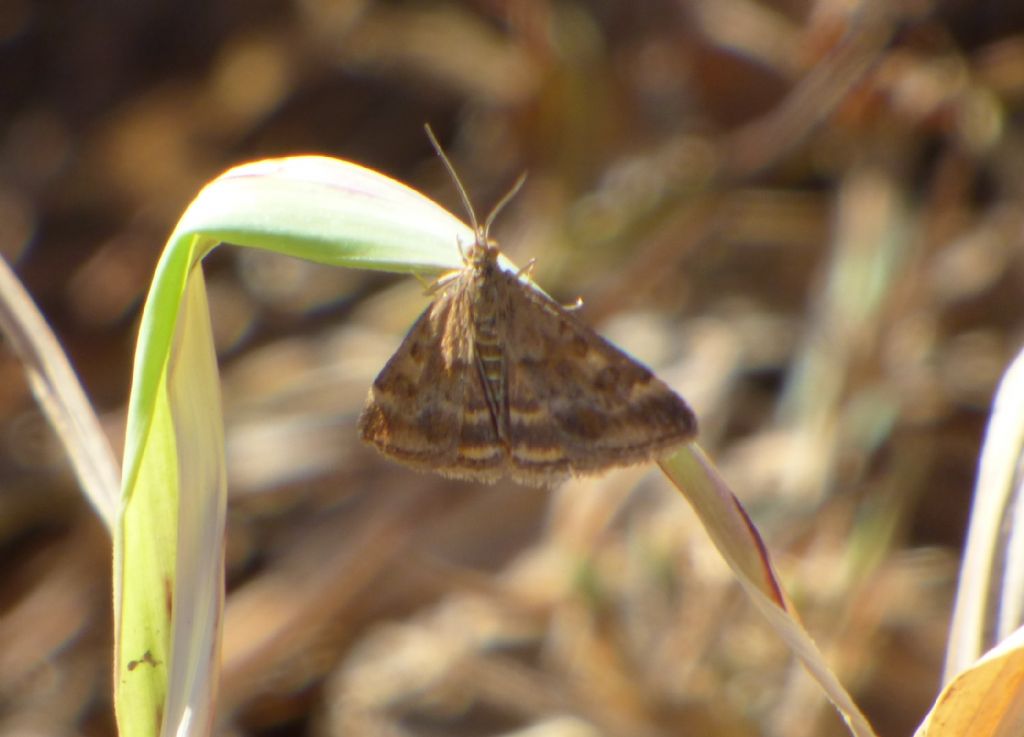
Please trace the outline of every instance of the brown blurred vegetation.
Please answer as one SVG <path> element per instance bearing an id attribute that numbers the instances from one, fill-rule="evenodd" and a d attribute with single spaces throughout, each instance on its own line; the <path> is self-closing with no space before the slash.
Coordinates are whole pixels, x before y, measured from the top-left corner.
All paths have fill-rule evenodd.
<path id="1" fill-rule="evenodd" d="M 1021 341 L 1024 66 L 1024 4 L 954 0 L 563 0 L 146 2 L 2 0 L 0 25 L 0 246 L 53 324 L 118 446 L 139 309 L 165 237 L 201 184 L 233 163 L 311 151 L 358 161 L 414 185 L 454 208 L 458 203 L 421 130 L 430 121 L 483 210 L 525 169 L 530 179 L 496 230 L 514 261 L 537 258 L 536 280 L 567 303 L 582 295 L 585 318 L 652 365 L 698 408 L 702 440 L 762 530 L 805 621 L 882 736 L 910 735 L 935 695 L 977 453 L 993 388 Z M 814 686 L 744 600 L 682 500 L 650 469 L 631 469 L 546 492 L 502 484 L 484 489 L 404 471 L 357 446 L 353 425 L 369 382 L 425 302 L 420 284 L 224 248 L 207 261 L 213 316 L 222 354 L 230 465 L 229 585 L 219 731 L 255 735 L 844 735 L 844 729 Z M 76 487 L 9 353 L 0 361 L 0 733 L 111 735 L 110 542 Z"/>

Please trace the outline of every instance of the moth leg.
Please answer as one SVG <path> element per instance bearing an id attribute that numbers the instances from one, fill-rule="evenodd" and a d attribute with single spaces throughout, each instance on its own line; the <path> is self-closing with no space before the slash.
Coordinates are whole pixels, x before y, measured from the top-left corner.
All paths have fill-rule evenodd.
<path id="1" fill-rule="evenodd" d="M 578 296 L 575 302 L 571 304 L 566 305 L 562 305 L 563 309 L 570 311 L 574 311 L 578 310 L 583 307 L 583 298 Z"/>
<path id="2" fill-rule="evenodd" d="M 515 274 L 515 278 L 518 279 L 525 274 L 528 279 L 532 280 L 532 273 L 536 263 L 536 258 L 531 258 L 526 265 L 519 269 Z"/>
<path id="3" fill-rule="evenodd" d="M 442 274 L 431 282 L 426 282 L 419 273 L 415 275 L 425 287 L 425 294 L 431 296 L 439 291 L 462 273 L 463 269 L 453 269 Z M 464 267 L 468 266 L 468 262 L 465 249 L 460 237 L 456 234 L 456 244 Z"/>
<path id="4" fill-rule="evenodd" d="M 431 282 L 427 282 L 421 275 L 416 274 L 417 278 L 425 285 L 425 294 L 429 296 L 433 295 L 458 277 L 462 272 L 462 270 L 452 270 L 442 274 Z"/>

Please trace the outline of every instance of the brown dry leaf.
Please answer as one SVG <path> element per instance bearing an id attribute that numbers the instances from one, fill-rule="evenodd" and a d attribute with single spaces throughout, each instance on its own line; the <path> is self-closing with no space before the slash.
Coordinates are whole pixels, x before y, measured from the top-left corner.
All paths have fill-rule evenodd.
<path id="1" fill-rule="evenodd" d="M 1024 630 L 1018 629 L 1014 634 L 979 660 L 976 664 L 961 673 L 945 687 L 932 710 L 914 737 L 1013 737 L 1024 734 Z"/>

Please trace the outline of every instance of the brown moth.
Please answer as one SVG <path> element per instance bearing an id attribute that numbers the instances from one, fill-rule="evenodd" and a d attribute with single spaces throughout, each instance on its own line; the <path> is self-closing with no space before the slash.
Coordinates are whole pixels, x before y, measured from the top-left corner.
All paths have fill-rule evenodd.
<path id="1" fill-rule="evenodd" d="M 514 274 L 498 267 L 499 248 L 488 233 L 496 215 L 521 186 L 523 179 L 497 204 L 481 228 L 457 175 L 428 127 L 427 133 L 458 188 L 476 236 L 464 255 L 464 267 L 439 278 L 428 291 L 436 296 L 374 381 L 358 424 L 361 437 L 385 455 L 415 469 L 461 479 L 493 482 L 505 476 L 523 484 L 550 485 L 572 475 L 597 473 L 613 467 L 646 462 L 695 437 L 698 425 L 690 406 L 645 367 L 596 334 L 575 315 L 523 280 L 524 270 Z"/>

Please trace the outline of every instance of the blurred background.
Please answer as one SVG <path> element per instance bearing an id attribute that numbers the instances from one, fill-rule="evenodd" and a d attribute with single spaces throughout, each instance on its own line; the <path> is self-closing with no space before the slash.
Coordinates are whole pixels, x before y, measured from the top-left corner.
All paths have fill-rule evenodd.
<path id="1" fill-rule="evenodd" d="M 976 460 L 993 390 L 1023 335 L 1024 4 L 1003 0 L 449 0 L 244 0 L 156 2 L 0 0 L 0 247 L 54 326 L 118 450 L 140 308 L 159 252 L 179 215 L 206 181 L 237 162 L 313 152 L 354 160 L 411 184 L 460 214 L 458 199 L 421 128 L 431 123 L 482 212 L 525 170 L 530 177 L 495 229 L 507 253 L 520 264 L 536 258 L 535 280 L 564 303 L 583 297 L 582 318 L 649 364 L 697 408 L 702 442 L 758 524 L 806 624 L 882 736 L 910 735 L 935 697 Z M 464 484 L 404 470 L 360 446 L 353 426 L 371 381 L 427 301 L 417 280 L 316 266 L 227 246 L 205 262 L 222 372 L 230 460 L 229 583 L 218 733 L 230 735 L 573 735 L 839 735 L 847 733 L 814 685 L 748 603 L 682 500 L 652 468 L 631 468 L 549 490 Z M 0 354 L 0 734 L 112 735 L 110 539 L 81 496 L 11 353 Z"/>

